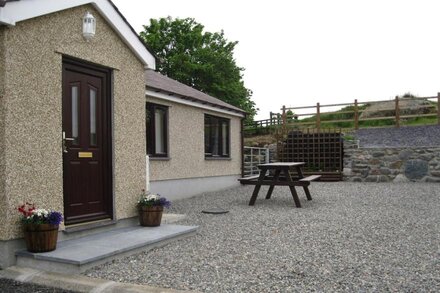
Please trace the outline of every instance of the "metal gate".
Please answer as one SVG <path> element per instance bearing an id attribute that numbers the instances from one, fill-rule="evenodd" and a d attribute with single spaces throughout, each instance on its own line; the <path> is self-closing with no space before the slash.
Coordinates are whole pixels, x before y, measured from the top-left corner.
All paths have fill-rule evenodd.
<path id="1" fill-rule="evenodd" d="M 282 162 L 305 162 L 305 167 L 304 169 L 306 174 L 322 174 L 321 181 L 341 181 L 343 168 L 343 142 L 341 130 L 331 129 L 308 129 L 290 131 L 285 139 L 280 141 L 277 148 L 278 152 L 278 160 Z"/>

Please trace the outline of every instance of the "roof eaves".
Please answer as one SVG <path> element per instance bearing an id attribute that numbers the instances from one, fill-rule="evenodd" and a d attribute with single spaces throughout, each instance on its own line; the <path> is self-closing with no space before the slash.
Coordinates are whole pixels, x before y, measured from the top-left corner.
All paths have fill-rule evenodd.
<path id="1" fill-rule="evenodd" d="M 133 33 L 137 36 L 139 40 L 145 47 L 149 52 L 155 59 L 156 63 L 159 60 L 154 51 L 151 49 L 134 29 L 125 17 L 119 10 L 115 4 L 110 0 L 107 1 L 114 7 L 114 8 L 116 12 L 120 15 L 123 20 L 128 26 Z M 12 0 L 15 1 L 19 1 L 17 0 Z"/>

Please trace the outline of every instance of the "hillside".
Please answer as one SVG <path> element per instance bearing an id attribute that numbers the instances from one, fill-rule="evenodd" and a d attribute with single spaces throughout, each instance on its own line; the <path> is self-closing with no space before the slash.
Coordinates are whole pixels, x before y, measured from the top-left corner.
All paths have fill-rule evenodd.
<path id="1" fill-rule="evenodd" d="M 435 104 L 426 100 L 420 100 L 408 98 L 404 98 L 400 100 L 399 99 L 400 115 L 408 115 L 423 114 L 436 113 Z M 395 101 L 394 100 L 390 101 L 386 101 L 372 104 L 367 106 L 363 113 L 360 116 L 360 118 L 367 118 L 385 116 L 393 116 L 395 112 Z"/>
<path id="2" fill-rule="evenodd" d="M 382 127 L 395 125 L 395 101 L 384 101 L 363 105 L 358 107 L 359 114 L 359 128 Z M 427 117 L 415 117 L 405 118 L 401 116 L 412 115 L 435 114 L 437 111 L 435 103 L 425 100 L 421 100 L 409 98 L 402 98 L 399 102 L 401 120 L 400 118 L 400 125 L 428 125 L 437 123 L 437 119 L 435 116 Z M 329 114 L 323 113 L 320 115 L 321 127 L 332 128 L 354 128 L 354 122 L 331 122 L 335 120 L 354 120 L 354 106 L 348 106 Z M 314 116 L 303 119 L 299 119 L 296 123 L 300 124 L 304 122 L 316 122 L 316 115 L 312 115 Z M 371 119 L 374 118 L 378 118 L 379 119 L 362 121 L 362 119 Z"/>

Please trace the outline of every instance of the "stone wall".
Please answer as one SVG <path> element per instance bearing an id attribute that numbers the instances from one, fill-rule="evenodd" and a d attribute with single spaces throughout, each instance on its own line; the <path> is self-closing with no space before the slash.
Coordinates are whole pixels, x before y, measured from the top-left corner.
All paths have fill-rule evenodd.
<path id="1" fill-rule="evenodd" d="M 263 147 L 269 148 L 269 162 L 278 162 L 277 149 L 277 145 L 276 143 L 274 144 L 270 144 Z"/>
<path id="2" fill-rule="evenodd" d="M 358 148 L 354 143 L 344 143 L 344 180 L 358 182 L 406 182 L 410 181 L 427 182 L 440 182 L 440 148 L 425 148 L 421 147 L 413 148 Z"/>

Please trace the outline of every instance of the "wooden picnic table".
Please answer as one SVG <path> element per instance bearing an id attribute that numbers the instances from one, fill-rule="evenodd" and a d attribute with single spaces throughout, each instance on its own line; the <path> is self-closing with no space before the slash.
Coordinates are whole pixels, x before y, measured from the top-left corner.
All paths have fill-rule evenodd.
<path id="1" fill-rule="evenodd" d="M 266 195 L 266 199 L 270 199 L 275 186 L 289 186 L 293 198 L 297 208 L 301 207 L 298 195 L 295 189 L 295 186 L 302 186 L 308 200 L 312 200 L 312 198 L 308 187 L 311 181 L 317 180 L 322 175 L 313 175 L 306 177 L 304 177 L 302 169 L 305 163 L 303 162 L 281 162 L 277 163 L 270 163 L 257 165 L 260 170 L 260 174 L 255 176 L 237 179 L 243 184 L 256 185 L 250 200 L 249 205 L 254 205 L 260 189 L 264 185 L 270 185 L 269 189 Z M 266 176 L 267 171 L 274 171 L 274 176 Z M 296 171 L 297 177 L 292 178 L 290 171 Z M 281 176 L 282 173 L 285 176 Z"/>

